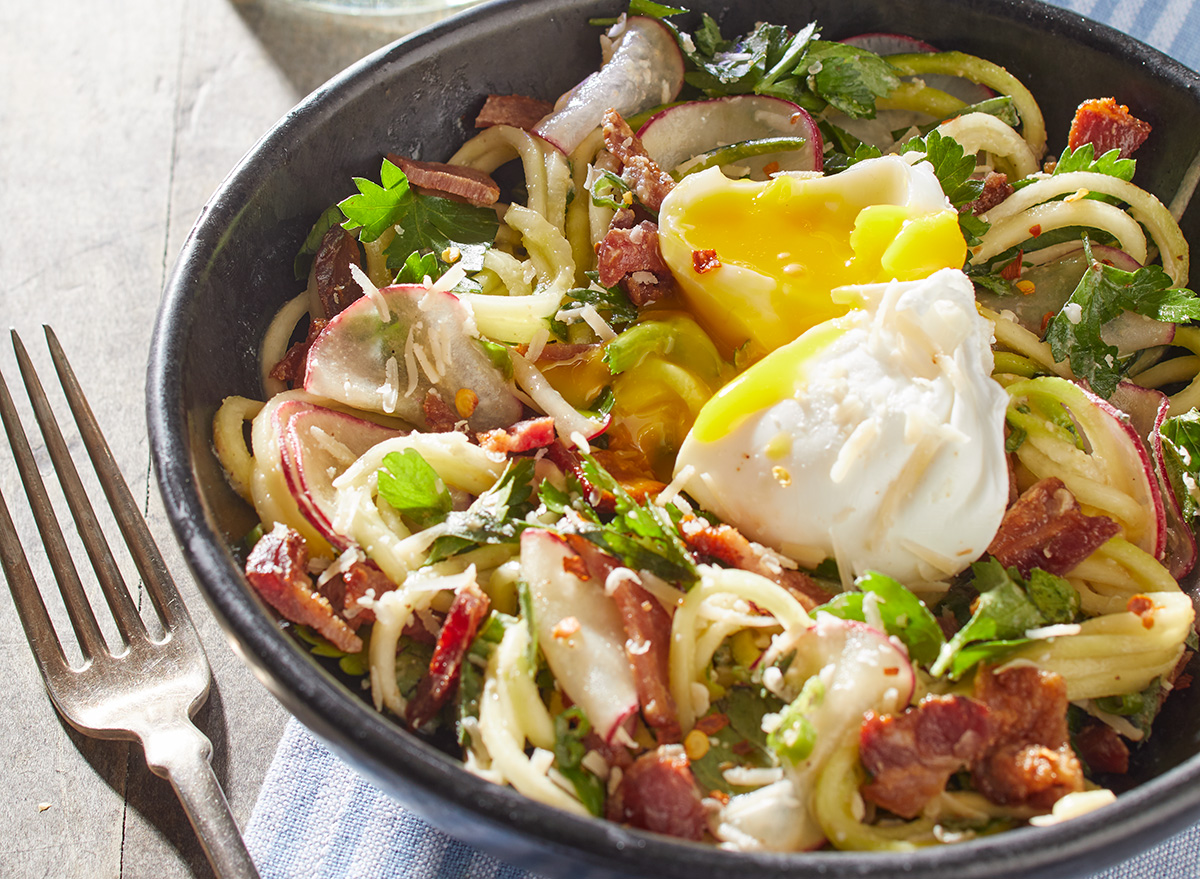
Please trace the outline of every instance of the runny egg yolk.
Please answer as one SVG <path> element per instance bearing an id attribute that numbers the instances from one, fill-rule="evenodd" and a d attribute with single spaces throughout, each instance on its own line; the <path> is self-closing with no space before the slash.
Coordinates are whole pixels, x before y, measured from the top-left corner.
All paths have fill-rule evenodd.
<path id="1" fill-rule="evenodd" d="M 716 168 L 685 177 L 666 199 L 660 213 L 660 242 L 663 255 L 679 282 L 689 307 L 721 347 L 730 352 L 747 343 L 744 353 L 753 361 L 800 336 L 808 328 L 846 313 L 851 305 L 833 302 L 829 292 L 839 286 L 922 279 L 942 268 L 961 268 L 967 251 L 956 217 L 929 169 L 910 166 L 897 156 L 865 161 L 829 178 L 781 174 L 769 181 L 728 180 Z M 713 251 L 717 265 L 692 258 L 696 251 Z"/>

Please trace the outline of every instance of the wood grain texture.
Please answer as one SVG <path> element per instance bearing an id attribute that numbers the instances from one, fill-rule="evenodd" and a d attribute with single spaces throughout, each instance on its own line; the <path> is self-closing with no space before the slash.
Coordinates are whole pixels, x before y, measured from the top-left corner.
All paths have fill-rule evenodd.
<path id="1" fill-rule="evenodd" d="M 0 209 L 7 222 L 0 244 L 0 320 L 18 330 L 43 374 L 51 373 L 40 326 L 53 325 L 75 368 L 135 496 L 145 500 L 148 519 L 202 635 L 214 673 L 214 688 L 197 721 L 214 742 L 214 763 L 240 825 L 246 824 L 287 714 L 231 652 L 180 557 L 152 479 L 144 415 L 145 362 L 159 296 L 172 263 L 204 203 L 245 151 L 299 99 L 347 64 L 399 35 L 407 25 L 390 22 L 358 23 L 297 11 L 281 0 L 123 0 L 119 3 L 0 0 Z M 9 597 L 0 591 L 0 755 L 5 765 L 0 804 L 0 876 L 16 879 L 171 879 L 212 875 L 171 788 L 148 771 L 139 747 L 85 738 L 60 721 L 47 698 Z M 37 544 L 8 446 L 0 441 L 0 488 L 29 547 Z M 0 341 L 0 367 L 32 435 L 34 429 L 7 337 Z M 57 622 L 65 621 L 42 552 L 28 552 Z"/>

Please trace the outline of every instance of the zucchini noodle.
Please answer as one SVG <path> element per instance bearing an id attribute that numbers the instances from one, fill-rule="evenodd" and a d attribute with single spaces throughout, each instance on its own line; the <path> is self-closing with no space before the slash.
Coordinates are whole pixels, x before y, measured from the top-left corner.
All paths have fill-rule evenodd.
<path id="1" fill-rule="evenodd" d="M 1011 168 L 1013 178 L 1022 178 L 1035 173 L 1039 168 L 1037 159 L 1027 143 L 1015 130 L 993 115 L 976 112 L 957 117 L 941 124 L 936 129 L 940 134 L 953 138 L 967 154 L 983 151 L 1003 159 Z"/>
<path id="2" fill-rule="evenodd" d="M 213 421 L 213 445 L 219 461 L 235 491 L 246 501 L 253 502 L 252 484 L 254 472 L 254 461 L 246 444 L 244 426 L 246 422 L 252 422 L 254 418 L 263 408 L 264 403 L 238 396 L 226 397 L 215 414 Z"/>

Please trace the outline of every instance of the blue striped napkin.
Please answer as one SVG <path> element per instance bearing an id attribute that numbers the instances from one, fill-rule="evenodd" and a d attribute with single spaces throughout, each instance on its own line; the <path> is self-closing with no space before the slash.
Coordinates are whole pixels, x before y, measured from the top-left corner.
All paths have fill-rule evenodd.
<path id="1" fill-rule="evenodd" d="M 501 862 L 435 830 L 363 779 L 293 719 L 288 725 L 269 770 L 246 832 L 247 842 L 264 879 L 536 879 L 530 874 Z M 1193 69 L 1200 69 L 1200 4 L 1189 0 L 1061 0 L 1056 4 L 1121 30 L 1169 54 Z M 1102 873 L 1093 879 L 1190 879 L 1200 874 L 1200 826 L 1187 830 L 1134 859 Z"/>

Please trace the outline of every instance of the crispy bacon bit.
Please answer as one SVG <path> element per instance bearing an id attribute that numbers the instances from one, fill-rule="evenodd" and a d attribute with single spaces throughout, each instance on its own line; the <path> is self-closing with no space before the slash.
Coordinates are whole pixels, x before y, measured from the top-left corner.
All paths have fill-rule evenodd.
<path id="1" fill-rule="evenodd" d="M 1082 768 L 1069 743 L 1066 716 L 1068 705 L 1066 683 L 1060 675 L 1030 666 L 1018 666 L 996 673 L 982 666 L 976 676 L 974 696 L 989 708 L 993 747 L 971 767 L 973 785 L 990 801 L 1005 805 L 1022 804 L 1048 810 L 1061 796 L 1084 789 Z"/>
<path id="2" fill-rule="evenodd" d="M 998 274 L 1003 278 L 1010 281 L 1016 281 L 1021 277 L 1023 250 L 1018 250 L 1015 258 L 1001 269 Z"/>
<path id="3" fill-rule="evenodd" d="M 1028 489 L 1007 511 L 987 551 L 1007 567 L 1016 566 L 1023 577 L 1028 577 L 1031 570 L 1038 567 L 1057 575 L 1066 574 L 1102 544 L 1120 531 L 1118 524 L 1106 516 L 1088 516 L 1082 513 L 1076 500 L 1060 479 L 1049 476 Z"/>
<path id="4" fill-rule="evenodd" d="M 398 586 L 373 561 L 355 561 L 339 577 L 333 578 L 341 582 L 343 596 L 341 604 L 341 614 L 355 630 L 363 623 L 375 622 L 374 610 L 360 606 L 359 600 L 370 595 L 377 598 L 387 592 L 394 591 Z M 340 606 L 334 602 L 335 608 Z"/>
<path id="5" fill-rule="evenodd" d="M 927 803 L 942 791 L 951 775 L 980 758 L 987 749 L 990 740 L 987 708 L 975 700 L 960 696 L 929 696 L 901 714 L 879 716 L 871 712 L 867 714 L 860 730 L 860 751 L 862 762 L 874 778 L 860 790 L 864 798 L 904 818 L 912 818 L 919 814 Z"/>
<path id="6" fill-rule="evenodd" d="M 548 446 L 555 441 L 556 436 L 553 416 L 542 416 L 518 422 L 507 428 L 499 428 L 476 435 L 479 445 L 487 451 L 505 454 L 516 454 Z"/>
<path id="7" fill-rule="evenodd" d="M 493 205 L 499 198 L 499 185 L 487 174 L 474 168 L 435 162 L 423 162 L 388 153 L 388 159 L 402 170 L 410 183 L 422 193 L 445 197 L 479 206 Z"/>
<path id="8" fill-rule="evenodd" d="M 488 613 L 490 602 L 487 596 L 472 580 L 457 592 L 440 631 L 429 666 L 429 674 L 421 678 L 416 690 L 406 709 L 406 721 L 416 730 L 433 719 L 457 687 L 464 659 L 482 621 Z"/>
<path id="9" fill-rule="evenodd" d="M 667 835 L 698 841 L 704 837 L 706 826 L 705 813 L 688 759 L 680 746 L 662 746 L 641 756 L 625 770 L 616 789 L 609 798 L 606 810 L 608 820 Z"/>
<path id="10" fill-rule="evenodd" d="M 611 595 L 619 611 L 626 637 L 625 650 L 633 675 L 643 716 L 661 744 L 679 742 L 681 734 L 675 704 L 669 685 L 669 656 L 672 618 L 653 596 L 631 578 L 616 577 L 611 584 Z M 601 588 L 610 588 L 609 575 L 620 566 L 616 559 L 604 553 L 582 535 L 565 535 L 566 541 L 586 566 L 589 576 L 581 579 L 594 579 Z"/>
<path id="11" fill-rule="evenodd" d="M 720 260 L 718 259 L 716 251 L 712 249 L 705 249 L 701 250 L 693 250 L 692 257 L 693 270 L 698 274 L 703 274 L 716 269 L 721 266 Z"/>
<path id="12" fill-rule="evenodd" d="M 660 209 L 663 199 L 674 188 L 675 180 L 651 159 L 640 140 L 627 123 L 614 109 L 608 109 L 603 116 L 602 129 L 606 148 L 621 164 L 621 177 L 647 209 L 656 212 Z"/>
<path id="13" fill-rule="evenodd" d="M 1074 737 L 1075 748 L 1086 765 L 1094 772 L 1113 774 L 1126 774 L 1129 766 L 1129 750 L 1123 739 L 1110 726 L 1098 721 L 1089 721 Z"/>
<path id="14" fill-rule="evenodd" d="M 521 95 L 501 95 L 489 94 L 474 123 L 476 128 L 485 128 L 497 125 L 507 125 L 529 131 L 544 117 L 553 111 L 553 103 Z"/>
<path id="15" fill-rule="evenodd" d="M 423 412 L 426 423 L 426 431 L 435 433 L 448 432 L 455 430 L 460 420 L 458 414 L 442 398 L 440 394 L 434 387 L 427 392 L 423 402 Z"/>
<path id="16" fill-rule="evenodd" d="M 1069 132 L 1068 145 L 1074 150 L 1086 143 L 1092 143 L 1096 158 L 1113 149 L 1119 150 L 1121 158 L 1128 158 L 1142 145 L 1152 130 L 1149 124 L 1131 115 L 1126 105 L 1118 105 L 1113 97 L 1085 101 L 1078 107 Z"/>
<path id="17" fill-rule="evenodd" d="M 710 526 L 697 519 L 686 519 L 682 531 L 683 539 L 693 553 L 717 560 L 729 566 L 758 573 L 786 588 L 809 610 L 827 602 L 832 596 L 819 586 L 810 576 L 798 570 L 783 567 L 778 560 L 766 547 L 752 542 L 730 525 Z"/>
<path id="18" fill-rule="evenodd" d="M 308 549 L 302 535 L 278 522 L 272 530 L 259 539 L 247 559 L 246 574 L 250 583 L 263 599 L 289 621 L 312 627 L 339 649 L 349 653 L 362 651 L 363 642 L 335 612 L 329 601 L 313 588 L 313 582 L 307 571 Z"/>
<path id="19" fill-rule="evenodd" d="M 960 213 L 969 213 L 977 216 L 987 212 L 998 205 L 1015 192 L 1013 185 L 1008 183 L 1007 174 L 992 171 L 987 173 L 983 180 L 984 185 L 978 198 L 958 208 Z"/>
<path id="20" fill-rule="evenodd" d="M 611 228 L 596 246 L 600 284 L 609 287 L 620 285 L 636 306 L 641 307 L 656 301 L 677 290 L 675 280 L 661 253 L 657 224 L 644 219 L 631 229 Z"/>
<path id="21" fill-rule="evenodd" d="M 339 225 L 334 225 L 324 235 L 315 257 L 313 266 L 316 289 L 326 318 L 332 318 L 363 295 L 363 290 L 350 274 L 350 265 L 362 266 L 362 258 L 357 238 Z"/>
<path id="22" fill-rule="evenodd" d="M 1127 611 L 1136 615 L 1141 618 L 1143 627 L 1147 629 L 1152 629 L 1155 623 L 1154 616 L 1155 607 L 1153 601 L 1144 595 L 1135 595 L 1130 598 L 1127 603 Z"/>
<path id="23" fill-rule="evenodd" d="M 279 361 L 272 368 L 270 372 L 271 377 L 294 386 L 302 384 L 306 371 L 308 350 L 327 324 L 328 320 L 313 318 L 310 322 L 306 338 L 302 341 L 293 344 Z"/>

